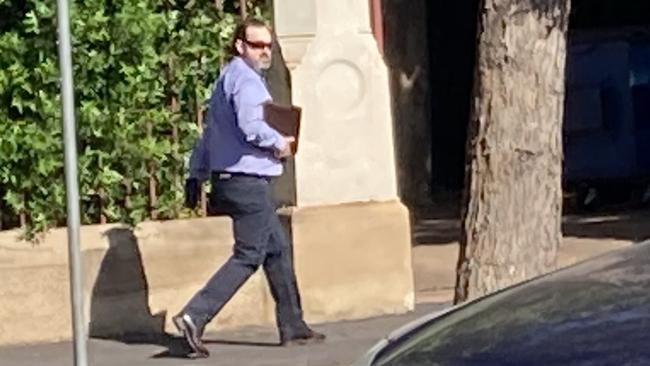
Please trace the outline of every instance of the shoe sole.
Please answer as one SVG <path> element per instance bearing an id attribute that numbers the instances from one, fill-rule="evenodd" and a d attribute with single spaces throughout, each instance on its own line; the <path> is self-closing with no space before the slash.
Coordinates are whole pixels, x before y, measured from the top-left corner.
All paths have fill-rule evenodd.
<path id="1" fill-rule="evenodd" d="M 193 326 L 187 323 L 180 317 L 174 317 L 173 322 L 176 327 L 183 335 L 188 343 L 190 347 L 194 352 L 193 354 L 187 355 L 191 358 L 205 358 L 209 357 L 209 351 L 203 346 L 199 344 L 200 340 L 196 336 L 197 332 L 196 329 L 193 329 Z"/>

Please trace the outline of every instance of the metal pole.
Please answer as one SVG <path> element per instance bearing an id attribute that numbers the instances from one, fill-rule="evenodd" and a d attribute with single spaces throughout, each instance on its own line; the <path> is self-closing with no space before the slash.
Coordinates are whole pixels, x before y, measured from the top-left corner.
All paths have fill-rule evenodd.
<path id="1" fill-rule="evenodd" d="M 80 223 L 77 161 L 76 132 L 75 122 L 73 84 L 71 57 L 71 49 L 68 0 L 57 0 L 58 40 L 59 59 L 61 76 L 61 87 L 64 141 L 65 171 L 67 206 L 67 225 L 72 314 L 74 345 L 74 365 L 79 366 L 87 366 L 86 338 L 83 317 L 83 299 L 82 294 L 79 227 Z"/>

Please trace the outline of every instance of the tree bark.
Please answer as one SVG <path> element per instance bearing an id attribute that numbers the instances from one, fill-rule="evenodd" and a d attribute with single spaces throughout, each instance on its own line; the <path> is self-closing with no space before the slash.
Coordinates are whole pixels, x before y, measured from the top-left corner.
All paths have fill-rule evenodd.
<path id="1" fill-rule="evenodd" d="M 204 107 L 197 97 L 196 106 L 196 122 L 198 126 L 199 131 L 201 135 L 203 134 L 204 118 Z M 208 216 L 207 194 L 205 190 L 205 186 L 201 183 L 200 196 L 200 214 L 203 218 Z"/>
<path id="2" fill-rule="evenodd" d="M 245 0 L 240 0 L 240 15 L 241 19 L 245 19 L 248 17 L 247 10 L 247 1 Z"/>
<path id="3" fill-rule="evenodd" d="M 468 134 L 466 175 L 461 244 L 457 273 L 455 303 L 481 296 L 554 269 L 561 236 L 561 218 L 562 130 L 564 94 L 566 45 L 570 0 L 483 0 L 479 9 L 478 45 L 471 118 Z"/>
<path id="4" fill-rule="evenodd" d="M 148 180 L 149 204 L 149 212 L 151 220 L 156 220 L 157 218 L 156 210 L 157 200 L 157 184 L 154 165 L 153 161 L 147 162 Z M 150 138 L 153 136 L 153 126 L 150 121 L 147 125 L 147 137 Z"/>

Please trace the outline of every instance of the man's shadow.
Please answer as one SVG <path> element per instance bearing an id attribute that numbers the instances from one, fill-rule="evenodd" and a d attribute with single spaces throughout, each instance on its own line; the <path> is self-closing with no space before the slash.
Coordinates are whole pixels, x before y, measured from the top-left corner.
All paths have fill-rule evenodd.
<path id="1" fill-rule="evenodd" d="M 113 228 L 104 233 L 109 242 L 109 247 L 101 263 L 98 275 L 92 291 L 89 331 L 89 335 L 94 338 L 117 340 L 129 343 L 136 342 L 153 342 L 157 341 L 166 335 L 164 331 L 165 313 L 151 314 L 148 301 L 148 286 L 142 262 L 142 258 L 137 239 L 132 230 L 128 228 Z"/>
<path id="2" fill-rule="evenodd" d="M 154 355 L 153 358 L 177 357 L 186 358 L 190 350 L 184 338 L 167 333 L 164 328 L 167 312 L 152 314 L 149 305 L 149 290 L 137 237 L 130 228 L 112 228 L 104 233 L 109 242 L 109 248 L 102 261 L 97 278 L 92 291 L 89 330 L 90 338 L 118 341 L 128 344 L 143 344 L 158 345 L 168 349 L 164 352 Z M 278 344 L 208 339 L 204 343 L 213 344 L 253 346 L 260 347 L 278 346 Z"/>

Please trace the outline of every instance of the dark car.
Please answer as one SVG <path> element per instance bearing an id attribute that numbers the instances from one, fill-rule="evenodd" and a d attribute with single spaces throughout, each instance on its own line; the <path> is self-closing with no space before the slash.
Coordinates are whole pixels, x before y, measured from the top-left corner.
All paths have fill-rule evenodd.
<path id="1" fill-rule="evenodd" d="M 440 365 L 546 365 L 650 365 L 650 241 L 607 254 L 447 310 L 416 321 L 399 330 L 377 344 L 357 365 L 391 366 Z"/>

